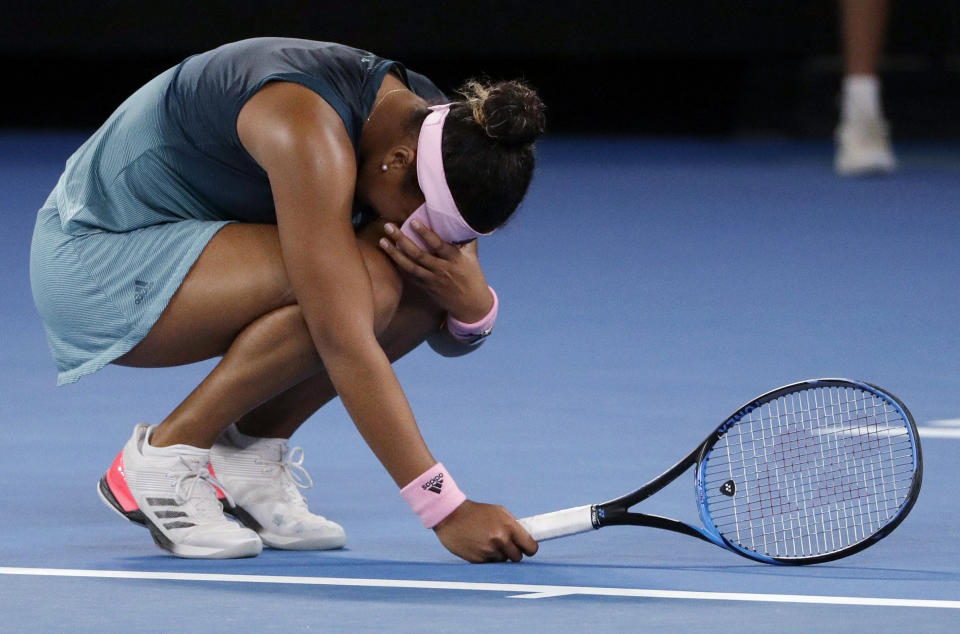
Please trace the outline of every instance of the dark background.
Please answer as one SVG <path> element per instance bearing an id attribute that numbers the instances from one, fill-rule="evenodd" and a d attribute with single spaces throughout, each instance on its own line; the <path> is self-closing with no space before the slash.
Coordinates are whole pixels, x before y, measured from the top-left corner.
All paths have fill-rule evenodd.
<path id="1" fill-rule="evenodd" d="M 815 137 L 829 136 L 835 123 L 841 70 L 837 9 L 834 1 L 698 2 L 687 0 L 649 0 L 589 2 L 433 2 L 173 0 L 167 2 L 14 0 L 0 3 L 0 61 L 7 89 L 0 103 L 0 127 L 95 127 L 122 99 L 154 75 L 189 55 L 233 40 L 262 35 L 280 35 L 345 42 L 400 61 L 428 75 L 448 92 L 469 76 L 524 77 L 540 90 L 549 107 L 550 127 L 554 133 L 727 134 L 778 134 Z M 883 69 L 885 106 L 898 138 L 960 138 L 960 2 L 947 0 L 905 1 L 894 3 Z"/>

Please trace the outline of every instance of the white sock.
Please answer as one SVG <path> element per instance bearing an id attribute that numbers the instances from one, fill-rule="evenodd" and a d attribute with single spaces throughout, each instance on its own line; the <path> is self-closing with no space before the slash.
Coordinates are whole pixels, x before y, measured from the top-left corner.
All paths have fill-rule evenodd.
<path id="1" fill-rule="evenodd" d="M 285 439 L 280 439 L 256 437 L 247 435 L 241 432 L 235 424 L 232 424 L 225 433 L 230 442 L 235 446 L 241 449 L 247 449 L 256 444 L 281 445 L 287 442 Z"/>
<path id="2" fill-rule="evenodd" d="M 875 75 L 848 75 L 844 77 L 842 89 L 842 120 L 873 118 L 882 118 L 882 108 L 880 94 L 880 81 Z"/>
<path id="3" fill-rule="evenodd" d="M 148 432 L 146 439 L 142 446 L 141 450 L 144 455 L 159 456 L 169 456 L 186 454 L 199 455 L 209 455 L 209 449 L 201 448 L 183 444 L 177 444 L 168 446 L 160 447 L 153 446 L 149 441 L 155 428 L 151 428 Z"/>

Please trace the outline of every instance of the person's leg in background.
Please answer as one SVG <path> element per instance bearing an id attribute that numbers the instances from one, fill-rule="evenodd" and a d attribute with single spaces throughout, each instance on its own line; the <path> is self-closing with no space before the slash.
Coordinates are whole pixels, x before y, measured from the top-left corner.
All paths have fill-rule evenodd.
<path id="1" fill-rule="evenodd" d="M 854 175 L 892 172 L 896 167 L 896 160 L 890 144 L 889 127 L 883 115 L 880 83 L 877 72 L 885 41 L 889 10 L 889 0 L 839 0 L 844 66 L 841 102 L 841 118 L 836 131 L 835 170 L 842 175 Z"/>

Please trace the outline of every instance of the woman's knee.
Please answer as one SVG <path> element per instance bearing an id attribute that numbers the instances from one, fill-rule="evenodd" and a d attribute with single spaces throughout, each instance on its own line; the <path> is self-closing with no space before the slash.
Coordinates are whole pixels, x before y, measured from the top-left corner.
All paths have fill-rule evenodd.
<path id="1" fill-rule="evenodd" d="M 401 300 L 404 290 L 404 284 L 396 268 L 385 254 L 376 247 L 361 239 L 358 243 L 372 286 L 375 311 L 374 316 L 374 327 L 377 335 L 382 334 L 393 319 Z"/>

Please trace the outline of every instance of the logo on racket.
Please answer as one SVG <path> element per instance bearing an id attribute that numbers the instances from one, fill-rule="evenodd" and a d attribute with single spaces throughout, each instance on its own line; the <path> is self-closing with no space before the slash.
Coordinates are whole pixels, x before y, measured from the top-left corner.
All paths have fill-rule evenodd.
<path id="1" fill-rule="evenodd" d="M 736 488 L 735 484 L 733 480 L 727 480 L 720 488 L 720 492 L 725 495 L 730 497 L 734 496 L 736 492 Z"/>
<path id="2" fill-rule="evenodd" d="M 731 428 L 743 418 L 759 406 L 757 402 L 751 404 L 746 406 L 734 414 L 729 418 L 717 429 L 716 433 L 718 438 L 722 437 Z"/>
<path id="3" fill-rule="evenodd" d="M 443 481 L 443 473 L 440 473 L 421 486 L 424 491 L 430 491 L 437 494 L 441 493 Z"/>
<path id="4" fill-rule="evenodd" d="M 600 528 L 601 522 L 605 517 L 605 511 L 597 505 L 592 505 L 590 511 L 591 509 L 591 522 L 594 528 Z"/>

